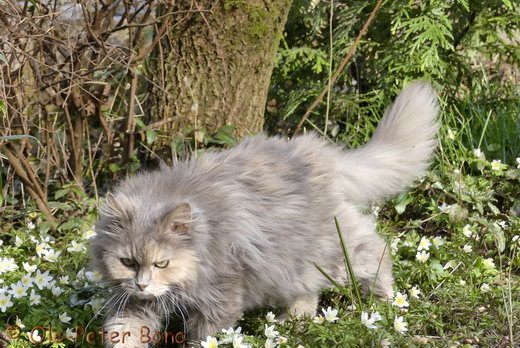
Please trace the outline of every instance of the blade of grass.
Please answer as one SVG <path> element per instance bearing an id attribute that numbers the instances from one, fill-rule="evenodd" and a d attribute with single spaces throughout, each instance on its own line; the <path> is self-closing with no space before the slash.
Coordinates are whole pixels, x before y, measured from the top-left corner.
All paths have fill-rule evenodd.
<path id="1" fill-rule="evenodd" d="M 336 228 L 340 241 L 344 257 L 344 261 L 346 269 L 348 270 L 348 274 L 351 280 L 351 283 L 354 289 L 354 292 L 360 308 L 362 304 L 361 297 L 358 285 L 353 271 L 352 266 L 348 252 L 348 251 L 345 245 L 341 229 L 338 222 L 337 217 L 334 217 Z"/>

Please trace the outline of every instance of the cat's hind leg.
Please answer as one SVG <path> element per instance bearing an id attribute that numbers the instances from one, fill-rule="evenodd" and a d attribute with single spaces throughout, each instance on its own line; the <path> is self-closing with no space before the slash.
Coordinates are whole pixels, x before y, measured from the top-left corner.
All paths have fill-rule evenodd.
<path id="1" fill-rule="evenodd" d="M 353 207 L 349 205 L 345 204 L 338 219 L 342 228 L 342 233 L 349 255 L 355 277 L 361 282 L 364 291 L 372 291 L 377 296 L 385 299 L 389 299 L 393 297 L 393 288 L 392 261 L 389 254 L 389 248 L 383 238 L 377 233 L 373 217 L 363 214 Z"/>
<path id="2" fill-rule="evenodd" d="M 317 308 L 319 298 L 319 294 L 307 294 L 296 297 L 291 303 L 288 304 L 285 312 L 284 312 L 278 316 L 278 321 L 283 322 L 288 319 L 289 315 L 292 315 L 296 317 L 305 317 L 303 316 L 311 317 L 315 316 Z"/>

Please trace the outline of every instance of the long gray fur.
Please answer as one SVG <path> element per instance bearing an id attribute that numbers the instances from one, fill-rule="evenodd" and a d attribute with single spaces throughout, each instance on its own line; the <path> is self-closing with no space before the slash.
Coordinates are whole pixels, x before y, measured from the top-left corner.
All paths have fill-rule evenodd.
<path id="1" fill-rule="evenodd" d="M 386 113 L 370 142 L 361 148 L 350 150 L 329 143 L 312 134 L 303 135 L 288 141 L 279 137 L 256 136 L 245 140 L 232 149 L 220 152 L 209 151 L 189 160 L 175 163 L 173 167 L 138 174 L 122 181 L 113 191 L 102 210 L 92 251 L 94 265 L 107 279 L 123 284 L 130 297 L 124 310 L 109 315 L 105 330 L 135 330 L 140 325 L 153 325 L 159 331 L 172 310 L 186 315 L 188 339 L 200 339 L 233 325 L 242 312 L 260 306 L 270 305 L 279 306 L 296 315 L 314 315 L 320 291 L 331 284 L 316 270 L 315 263 L 338 280 L 347 281 L 341 249 L 333 218 L 337 217 L 341 225 L 355 275 L 367 289 L 372 285 L 381 261 L 373 291 L 380 297 L 392 297 L 392 265 L 383 240 L 376 232 L 374 218 L 360 213 L 363 206 L 403 191 L 425 172 L 435 144 L 437 106 L 435 94 L 427 83 L 413 83 L 403 91 Z M 151 298 L 142 299 L 135 295 L 136 273 L 119 279 L 111 269 L 122 255 L 129 255 L 135 259 L 151 257 L 141 254 L 149 242 L 163 245 L 174 258 L 185 250 L 190 250 L 192 271 L 178 284 L 172 278 L 167 288 L 163 287 Z M 191 219 L 180 222 L 189 225 L 189 232 L 181 233 L 173 229 L 163 232 L 165 215 L 186 202 L 191 209 Z M 135 340 L 123 346 L 144 346 Z M 160 277 L 159 271 L 153 271 L 151 282 Z"/>

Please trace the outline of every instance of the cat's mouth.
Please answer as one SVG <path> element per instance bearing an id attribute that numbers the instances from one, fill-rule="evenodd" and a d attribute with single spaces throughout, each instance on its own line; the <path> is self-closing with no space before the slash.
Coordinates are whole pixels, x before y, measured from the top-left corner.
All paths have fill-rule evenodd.
<path id="1" fill-rule="evenodd" d="M 148 299 L 146 300 L 154 299 L 156 296 L 152 293 L 148 291 L 144 291 L 136 290 L 138 291 L 134 291 L 133 294 L 134 296 L 140 299 Z"/>

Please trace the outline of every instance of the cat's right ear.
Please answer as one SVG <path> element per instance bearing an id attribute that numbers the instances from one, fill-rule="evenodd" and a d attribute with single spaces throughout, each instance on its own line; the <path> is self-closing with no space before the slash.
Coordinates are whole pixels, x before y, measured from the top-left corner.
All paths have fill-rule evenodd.
<path id="1" fill-rule="evenodd" d="M 166 215 L 162 220 L 163 226 L 165 226 L 167 231 L 177 233 L 185 234 L 189 232 L 192 221 L 192 211 L 191 206 L 187 203 L 182 203 L 175 208 Z"/>

